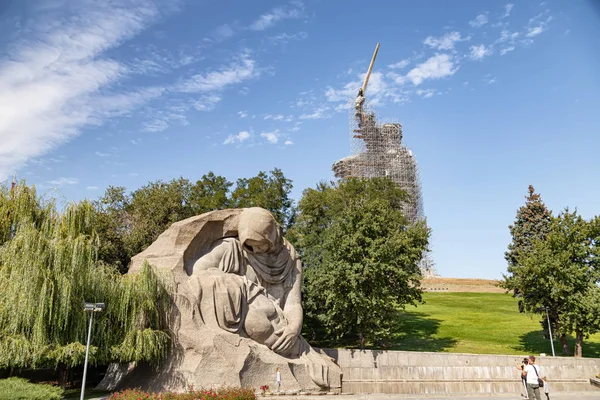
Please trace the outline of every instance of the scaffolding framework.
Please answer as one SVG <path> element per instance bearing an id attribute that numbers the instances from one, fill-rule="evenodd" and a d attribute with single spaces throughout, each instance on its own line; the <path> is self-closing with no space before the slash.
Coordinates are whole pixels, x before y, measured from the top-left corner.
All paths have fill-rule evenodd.
<path id="1" fill-rule="evenodd" d="M 402 143 L 403 133 L 402 126 L 398 120 L 377 121 L 377 116 L 365 102 L 365 96 L 370 75 L 372 71 L 379 48 L 378 42 L 362 86 L 358 91 L 358 95 L 350 108 L 350 129 L 351 155 L 335 162 L 331 168 L 337 178 L 357 177 L 362 178 L 388 177 L 408 194 L 408 200 L 402 205 L 402 210 L 408 222 L 412 224 L 425 219 L 419 169 L 417 161 L 412 151 Z M 421 271 L 424 277 L 436 276 L 434 263 L 430 252 L 424 252 L 420 264 Z"/>
<path id="2" fill-rule="evenodd" d="M 335 176 L 339 178 L 354 177 L 388 177 L 408 194 L 408 200 L 403 207 L 403 211 L 409 222 L 413 223 L 424 218 L 424 214 L 418 165 L 413 152 L 402 143 L 402 125 L 396 120 L 387 120 L 382 123 L 377 122 L 375 113 L 366 108 L 362 108 L 359 110 L 351 109 L 350 116 L 350 134 L 352 155 L 335 162 L 332 168 Z"/>

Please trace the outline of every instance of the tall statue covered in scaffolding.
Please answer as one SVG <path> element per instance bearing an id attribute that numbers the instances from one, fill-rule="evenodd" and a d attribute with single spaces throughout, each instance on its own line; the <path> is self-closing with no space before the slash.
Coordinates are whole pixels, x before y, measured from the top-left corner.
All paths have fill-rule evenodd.
<path id="1" fill-rule="evenodd" d="M 411 223 L 424 219 L 424 215 L 418 166 L 412 151 L 402 144 L 402 126 L 399 122 L 378 123 L 375 113 L 369 109 L 366 99 L 368 85 L 380 46 L 379 42 L 376 47 L 362 85 L 358 90 L 354 103 L 354 109 L 351 114 L 351 143 L 353 154 L 334 163 L 332 168 L 337 178 L 354 177 L 388 177 L 408 193 L 409 200 L 403 205 L 403 211 L 407 219 Z M 434 272 L 432 261 L 429 256 L 425 253 L 422 264 L 422 271 L 425 276 L 431 276 Z"/>

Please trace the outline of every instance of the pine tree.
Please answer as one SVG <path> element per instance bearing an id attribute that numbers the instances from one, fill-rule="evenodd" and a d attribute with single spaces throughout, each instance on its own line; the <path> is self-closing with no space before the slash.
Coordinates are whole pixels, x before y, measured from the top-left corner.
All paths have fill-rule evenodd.
<path id="1" fill-rule="evenodd" d="M 523 295 L 520 277 L 524 269 L 524 260 L 533 252 L 536 241 L 544 241 L 551 228 L 552 220 L 552 214 L 543 201 L 540 194 L 536 193 L 533 186 L 529 184 L 525 205 L 518 209 L 516 219 L 513 225 L 508 226 L 513 240 L 508 246 L 508 250 L 505 254 L 505 258 L 508 262 L 507 275 L 502 285 L 505 288 L 513 291 L 514 295 L 518 297 Z M 550 318 L 553 332 L 558 332 L 558 316 L 552 307 Z M 560 337 L 564 354 L 568 354 L 570 350 L 564 334 Z M 519 303 L 520 311 L 533 311 L 525 306 L 529 303 L 521 301 Z M 541 323 L 545 331 L 548 332 L 549 328 L 545 318 Z"/>
<path id="2" fill-rule="evenodd" d="M 542 200 L 540 194 L 535 193 L 534 187 L 529 185 L 529 195 L 527 196 L 525 205 L 518 209 L 515 224 L 508 226 L 512 237 L 512 241 L 509 245 L 505 257 L 508 263 L 508 272 L 512 274 L 517 273 L 521 258 L 532 251 L 535 240 L 543 240 L 550 229 L 552 215 Z"/>

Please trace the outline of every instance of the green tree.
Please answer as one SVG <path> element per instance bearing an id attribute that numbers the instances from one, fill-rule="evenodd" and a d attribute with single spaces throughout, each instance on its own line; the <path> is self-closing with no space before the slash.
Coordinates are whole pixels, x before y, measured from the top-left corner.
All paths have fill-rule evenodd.
<path id="1" fill-rule="evenodd" d="M 53 201 L 44 201 L 37 197 L 35 189 L 22 183 L 9 192 L 4 187 L 0 194 L 3 211 L 9 211 L 13 222 L 13 235 L 0 246 L 0 285 L 2 292 L 0 299 L 0 368 L 24 368 L 57 367 L 63 385 L 69 368 L 82 364 L 85 354 L 86 329 L 88 317 L 83 310 L 84 301 L 106 302 L 106 312 L 99 314 L 93 328 L 93 345 L 90 349 L 91 362 L 98 363 L 137 361 L 157 361 L 164 357 L 171 343 L 167 319 L 170 300 L 169 290 L 147 265 L 139 275 L 121 276 L 116 269 L 98 262 L 99 241 L 95 229 L 97 213 L 91 203 L 86 201 L 69 205 L 64 212 L 58 212 Z"/>
<path id="2" fill-rule="evenodd" d="M 224 177 L 215 175 L 212 171 L 205 175 L 192 186 L 189 200 L 192 211 L 192 215 L 199 215 L 206 212 L 228 208 L 230 203 L 230 188 L 234 185 Z"/>
<path id="3" fill-rule="evenodd" d="M 276 219 L 285 231 L 293 224 L 295 216 L 295 211 L 290 193 L 293 186 L 292 181 L 286 178 L 280 169 L 276 168 L 268 173 L 261 171 L 257 176 L 250 178 L 242 178 L 237 180 L 236 187 L 231 196 L 231 206 L 236 208 L 255 207 L 262 207 L 272 212 Z"/>
<path id="4" fill-rule="evenodd" d="M 99 237 L 100 243 L 98 258 L 107 265 L 113 265 L 117 267 L 121 273 L 126 273 L 128 265 L 131 255 L 127 250 L 125 242 L 130 229 L 130 220 L 128 212 L 130 207 L 131 199 L 124 187 L 117 187 L 109 186 L 106 190 L 105 194 L 93 203 L 96 209 L 96 231 Z"/>
<path id="5" fill-rule="evenodd" d="M 158 181 L 151 182 L 131 193 L 131 201 L 127 210 L 130 221 L 130 227 L 125 239 L 125 244 L 130 257 L 142 251 L 153 242 L 173 223 L 187 218 L 193 215 L 193 208 L 190 203 L 190 199 L 192 191 L 192 186 L 188 180 L 181 177 L 168 182 Z"/>
<path id="6" fill-rule="evenodd" d="M 598 217 L 590 221 L 586 221 L 575 213 L 566 210 L 552 220 L 551 225 L 543 240 L 537 240 L 528 254 L 521 256 L 519 266 L 504 282 L 505 287 L 522 293 L 522 305 L 527 312 L 534 312 L 546 307 L 550 310 L 550 314 L 556 321 L 557 334 L 563 337 L 574 332 L 576 337 L 575 356 L 582 357 L 582 341 L 591 334 L 600 331 L 600 269 L 599 261 L 600 249 L 600 221 Z"/>
<path id="7" fill-rule="evenodd" d="M 306 189 L 299 204 L 299 213 L 293 234 L 304 261 L 305 268 L 304 297 L 303 302 L 308 322 L 313 322 L 312 331 L 323 330 L 328 338 L 337 341 L 355 341 L 363 348 L 367 342 L 373 343 L 389 337 L 399 308 L 421 301 L 419 262 L 428 245 L 429 230 L 423 221 L 409 225 L 400 208 L 406 199 L 406 193 L 387 178 L 367 179 L 350 178 L 333 184 L 321 183 L 314 189 Z"/>
<path id="8" fill-rule="evenodd" d="M 518 209 L 515 221 L 509 228 L 511 234 L 512 240 L 508 246 L 508 250 L 505 254 L 505 258 L 508 264 L 507 273 L 509 274 L 504 276 L 505 280 L 502 286 L 508 290 L 513 290 L 513 294 L 517 297 L 523 296 L 516 282 L 519 278 L 519 274 L 522 269 L 522 264 L 524 257 L 527 257 L 533 250 L 535 242 L 539 240 L 544 240 L 550 229 L 552 215 L 541 198 L 540 194 L 536 193 L 533 186 L 529 185 L 525 205 Z M 555 336 L 559 331 L 559 323 L 558 314 L 554 311 L 556 308 L 549 305 L 549 313 L 552 331 Z M 566 335 L 560 335 L 563 354 L 569 354 L 570 350 L 567 340 Z M 547 321 L 544 317 L 541 321 L 544 331 L 549 332 Z M 525 311 L 522 300 L 519 306 L 521 311 Z"/>

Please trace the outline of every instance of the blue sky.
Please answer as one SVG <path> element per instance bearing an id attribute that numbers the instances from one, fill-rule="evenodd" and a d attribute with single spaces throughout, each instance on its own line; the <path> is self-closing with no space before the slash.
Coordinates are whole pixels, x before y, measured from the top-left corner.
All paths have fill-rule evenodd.
<path id="1" fill-rule="evenodd" d="M 510 239 L 508 228 L 532 183 L 555 212 L 567 206 L 578 209 L 586 218 L 599 214 L 600 80 L 600 8 L 595 1 L 414 1 L 242 1 L 60 0 L 50 1 L 0 1 L 0 180 L 15 174 L 40 188 L 41 192 L 67 200 L 99 197 L 108 185 L 121 185 L 133 190 L 151 180 L 184 177 L 195 180 L 210 170 L 234 180 L 278 167 L 294 182 L 294 198 L 321 180 L 332 180 L 331 163 L 351 153 L 347 104 L 356 93 L 376 43 L 382 43 L 366 97 L 381 119 L 399 119 L 404 126 L 404 141 L 414 152 L 420 165 L 426 216 L 433 231 L 432 247 L 438 273 L 447 277 L 499 278 L 505 270 L 503 254 Z"/>

